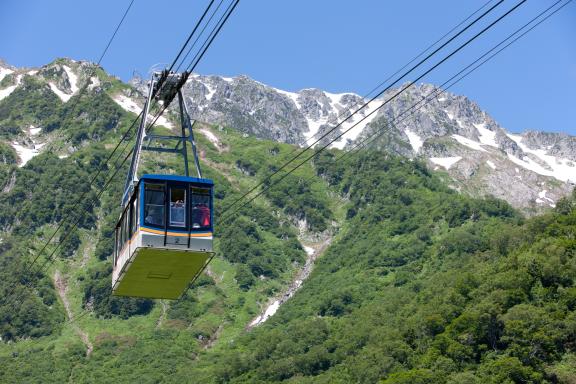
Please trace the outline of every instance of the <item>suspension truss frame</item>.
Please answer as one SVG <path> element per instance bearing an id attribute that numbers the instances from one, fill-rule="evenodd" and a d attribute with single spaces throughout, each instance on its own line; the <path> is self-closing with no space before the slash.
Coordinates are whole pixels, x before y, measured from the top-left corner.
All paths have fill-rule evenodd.
<path id="1" fill-rule="evenodd" d="M 198 157 L 196 142 L 194 138 L 193 129 L 196 121 L 191 119 L 187 105 L 181 90 L 189 76 L 190 72 L 176 73 L 165 71 L 153 73 L 148 88 L 148 93 L 141 118 L 136 137 L 136 141 L 132 155 L 130 166 L 125 183 L 124 191 L 122 199 L 122 208 L 126 205 L 139 179 L 138 174 L 142 151 L 148 151 L 162 153 L 182 154 L 183 159 L 185 176 L 190 176 L 189 171 L 187 143 L 191 145 L 197 176 L 202 179 L 202 174 Z M 154 117 L 149 115 L 152 101 L 159 101 L 165 110 L 176 97 L 178 98 L 178 108 L 180 116 L 181 135 L 162 135 L 147 133 L 152 129 L 146 125 L 150 121 L 154 122 Z M 163 143 L 173 144 L 168 145 Z"/>

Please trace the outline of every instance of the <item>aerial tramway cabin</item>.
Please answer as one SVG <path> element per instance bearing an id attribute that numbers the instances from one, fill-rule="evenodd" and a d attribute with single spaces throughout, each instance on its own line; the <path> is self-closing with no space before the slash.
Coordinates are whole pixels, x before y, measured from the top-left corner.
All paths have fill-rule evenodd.
<path id="1" fill-rule="evenodd" d="M 166 71 L 154 73 L 149 84 L 148 96 L 143 111 L 121 202 L 122 213 L 115 229 L 115 243 L 113 259 L 112 293 L 119 296 L 176 299 L 184 293 L 186 289 L 202 272 L 213 256 L 213 181 L 202 177 L 193 131 L 194 123 L 191 119 L 181 89 L 190 73 L 174 73 Z M 155 119 L 148 125 L 150 106 L 153 101 L 160 101 L 166 108 L 176 96 L 181 118 L 181 133 L 177 135 L 154 134 L 151 129 Z M 144 174 L 138 178 L 138 170 L 142 151 L 154 152 L 156 157 L 165 152 L 183 156 L 184 176 L 165 174 Z M 187 142 L 191 147 L 198 176 L 192 178 L 189 174 Z"/>
<path id="2" fill-rule="evenodd" d="M 114 295 L 174 299 L 178 298 L 188 285 L 202 270 L 212 256 L 213 222 L 213 182 L 208 179 L 169 175 L 142 175 L 115 229 L 115 250 L 113 260 L 113 291 Z"/>

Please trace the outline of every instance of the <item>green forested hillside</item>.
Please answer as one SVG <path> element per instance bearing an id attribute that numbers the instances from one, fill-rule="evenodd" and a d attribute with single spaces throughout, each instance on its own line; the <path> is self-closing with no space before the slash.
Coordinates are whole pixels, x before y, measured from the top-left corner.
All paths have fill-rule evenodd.
<path id="1" fill-rule="evenodd" d="M 265 325 L 235 341 L 231 348 L 200 363 L 206 375 L 221 382 L 304 382 L 347 383 L 351 382 L 416 383 L 482 383 L 573 382 L 576 377 L 574 347 L 576 328 L 574 279 L 576 275 L 576 213 L 573 199 L 565 199 L 553 213 L 523 221 L 507 204 L 497 200 L 472 200 L 447 189 L 420 164 L 375 153 L 366 153 L 361 158 L 333 166 L 328 155 L 316 163 L 320 174 L 349 198 L 346 226 L 341 236 L 318 263 L 307 284 Z"/>
<path id="2" fill-rule="evenodd" d="M 14 138 L 31 124 L 47 124 L 42 136 L 49 148 L 19 169 L 9 143 L 0 143 L 0 382 L 45 383 L 269 382 L 314 383 L 576 383 L 576 208 L 576 195 L 559 202 L 553 212 L 527 220 L 503 201 L 490 198 L 479 200 L 456 193 L 422 163 L 370 150 L 335 161 L 338 151 L 324 153 L 269 190 L 230 219 L 217 224 L 217 254 L 206 273 L 193 284 L 181 300 L 169 301 L 118 298 L 110 296 L 112 233 L 118 214 L 124 172 L 91 207 L 105 179 L 100 176 L 92 187 L 85 182 L 93 177 L 134 117 L 117 106 L 106 92 L 97 92 L 75 103 L 37 96 L 47 91 L 42 83 L 30 80 L 24 95 L 16 92 L 0 102 L 0 138 Z M 244 136 L 232 129 L 198 124 L 218 137 L 218 145 L 197 133 L 205 175 L 215 180 L 218 213 L 293 155 L 293 146 Z M 270 301 L 283 295 L 308 257 L 303 247 L 329 243 L 303 286 L 262 325 L 248 327 Z M 65 222 L 63 234 L 70 234 L 58 249 L 59 234 L 32 270 L 25 268 L 72 209 L 81 214 L 77 230 Z M 143 158 L 148 172 L 180 172 L 175 159 Z M 70 157 L 60 159 L 55 152 L 73 146 Z M 106 89 L 113 92 L 121 85 L 111 84 Z M 53 250 L 53 259 L 40 268 Z M 74 208 L 81 194 L 86 197 Z"/>

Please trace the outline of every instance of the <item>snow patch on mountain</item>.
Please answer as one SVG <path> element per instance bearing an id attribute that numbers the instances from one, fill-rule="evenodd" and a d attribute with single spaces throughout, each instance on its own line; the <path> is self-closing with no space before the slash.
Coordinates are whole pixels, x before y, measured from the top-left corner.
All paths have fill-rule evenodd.
<path id="1" fill-rule="evenodd" d="M 546 196 L 547 190 L 545 189 L 540 192 L 539 191 L 538 197 L 535 201 L 540 204 L 547 204 L 551 207 L 553 208 L 556 206 L 554 200 Z"/>
<path id="2" fill-rule="evenodd" d="M 525 156 L 524 159 L 520 159 L 512 154 L 508 154 L 508 159 L 514 163 L 526 169 L 545 176 L 553 176 L 553 172 L 545 169 L 539 164 L 535 162 L 531 159 Z"/>
<path id="3" fill-rule="evenodd" d="M 546 196 L 547 190 L 545 189 L 543 190 L 539 193 L 539 198 L 545 199 L 553 203 L 555 201 L 550 198 Z"/>
<path id="4" fill-rule="evenodd" d="M 11 94 L 18 86 L 20 84 L 21 78 L 23 76 L 19 75 L 16 79 L 16 84 L 5 88 L 0 90 L 0 100 L 4 99 L 5 98 Z"/>
<path id="5" fill-rule="evenodd" d="M 443 167 L 446 169 L 448 169 L 456 163 L 462 159 L 462 157 L 460 156 L 456 156 L 452 157 L 442 157 L 444 158 L 438 157 L 433 157 L 429 160 L 433 163 Z"/>
<path id="6" fill-rule="evenodd" d="M 336 141 L 331 146 L 335 148 L 342 149 L 350 142 L 356 139 L 369 123 L 370 124 L 378 114 L 375 112 L 382 104 L 382 100 L 374 100 L 361 109 L 358 114 L 355 115 L 343 123 L 340 128 L 345 133 Z"/>
<path id="7" fill-rule="evenodd" d="M 0 67 L 0 81 L 2 81 L 4 77 L 14 72 L 12 69 Z"/>
<path id="8" fill-rule="evenodd" d="M 498 148 L 498 145 L 496 141 L 496 132 L 494 132 L 486 128 L 486 124 L 484 123 L 480 123 L 482 124 L 473 124 L 476 129 L 478 130 L 479 134 L 479 139 L 482 144 Z"/>
<path id="9" fill-rule="evenodd" d="M 128 97 L 120 94 L 119 95 L 115 95 L 112 99 L 120 106 L 127 111 L 138 114 L 142 111 L 142 107 L 139 106 L 135 101 Z M 156 121 L 156 124 L 164 126 L 171 129 L 173 126 L 171 122 L 167 120 L 164 116 L 160 116 Z M 155 117 L 149 114 L 148 117 L 148 121 L 152 122 Z"/>
<path id="10" fill-rule="evenodd" d="M 460 128 L 465 128 L 465 124 L 461 121 L 463 120 L 458 119 L 454 119 L 454 120 Z"/>
<path id="11" fill-rule="evenodd" d="M 298 98 L 299 95 L 296 93 L 286 91 L 275 88 L 274 89 L 275 91 L 289 98 L 294 102 L 298 109 L 302 109 L 302 105 L 299 103 Z"/>
<path id="12" fill-rule="evenodd" d="M 280 305 L 280 304 L 279 300 L 275 300 L 271 305 L 267 307 L 266 311 L 261 315 L 255 318 L 249 325 L 249 327 L 253 327 L 258 325 L 264 322 L 270 317 L 274 315 L 278 309 Z"/>
<path id="13" fill-rule="evenodd" d="M 461 144 L 475 150 L 486 152 L 486 150 L 482 147 L 480 143 L 462 136 L 455 134 L 451 136 L 451 137 Z"/>
<path id="14" fill-rule="evenodd" d="M 496 170 L 497 167 L 496 166 L 491 160 L 487 160 L 486 162 L 488 166 L 494 170 Z"/>
<path id="15" fill-rule="evenodd" d="M 337 112 L 338 111 L 337 106 L 340 105 L 340 102 L 342 98 L 345 94 L 335 94 L 327 92 L 324 92 L 325 95 L 330 99 L 332 108 Z"/>
<path id="16" fill-rule="evenodd" d="M 309 145 L 312 138 L 316 136 L 318 132 L 323 125 L 329 125 L 330 129 L 334 128 L 340 123 L 339 129 L 342 133 L 350 128 L 361 119 L 361 116 L 354 117 L 344 122 L 345 116 L 341 111 L 347 109 L 341 103 L 342 97 L 347 93 L 339 94 L 335 94 L 327 92 L 320 93 L 328 98 L 327 113 L 323 113 L 317 118 L 313 118 L 305 115 L 309 130 L 304 135 Z M 348 142 L 348 140 L 352 140 L 356 138 L 369 121 L 364 121 L 353 128 L 332 144 L 333 147 L 342 149 Z M 281 90 L 277 90 L 279 93 L 288 97 L 294 102 L 299 110 L 303 108 L 302 104 L 298 101 L 298 94 Z M 369 105 L 358 114 L 363 115 L 369 112 Z M 318 103 L 319 106 L 325 106 L 327 105 Z"/>
<path id="17" fill-rule="evenodd" d="M 216 88 L 211 86 L 210 84 L 204 84 L 204 86 L 208 89 L 208 93 L 205 96 L 208 101 L 210 101 L 215 93 L 216 92 Z"/>
<path id="18" fill-rule="evenodd" d="M 53 82 L 49 82 L 49 85 L 52 91 L 65 103 L 73 96 L 71 95 L 70 95 L 60 90 Z"/>
<path id="19" fill-rule="evenodd" d="M 307 121 L 309 129 L 308 132 L 305 132 L 304 135 L 308 144 L 312 144 L 312 138 L 314 138 L 317 134 L 320 129 L 321 126 L 327 124 L 327 118 L 322 118 L 315 120 L 308 118 L 307 117 Z"/>
<path id="20" fill-rule="evenodd" d="M 0 90 L 0 101 L 8 96 L 16 89 L 17 85 L 13 85 L 15 86 L 10 86 L 4 89 Z"/>
<path id="21" fill-rule="evenodd" d="M 101 84 L 100 79 L 96 76 L 92 76 L 94 77 L 90 77 L 90 83 L 88 87 L 88 89 L 92 90 L 93 89 L 96 87 L 99 87 Z"/>
<path id="22" fill-rule="evenodd" d="M 415 153 L 418 153 L 419 150 L 422 146 L 424 141 L 422 139 L 418 134 L 408 129 L 404 129 L 406 130 L 404 131 L 407 136 L 412 147 Z"/>
<path id="23" fill-rule="evenodd" d="M 69 66 L 63 65 L 63 69 L 64 69 L 68 76 L 68 77 L 72 92 L 73 96 L 78 90 L 79 89 L 78 84 L 78 77 Z"/>
<path id="24" fill-rule="evenodd" d="M 223 149 L 220 141 L 217 137 L 217 136 L 213 134 L 213 133 L 206 129 L 199 129 L 199 133 L 200 132 L 219 150 Z"/>
<path id="25" fill-rule="evenodd" d="M 39 134 L 41 132 L 42 128 L 40 127 L 36 127 L 32 125 L 29 127 L 29 131 L 30 135 L 35 136 Z"/>
<path id="26" fill-rule="evenodd" d="M 128 97 L 127 97 L 123 95 L 117 95 L 113 97 L 113 100 L 124 109 L 127 111 L 138 114 L 141 112 L 142 108 L 134 101 Z"/>
<path id="27" fill-rule="evenodd" d="M 78 77 L 70 67 L 66 65 L 62 65 L 62 68 L 66 74 L 68 81 L 70 85 L 70 90 L 64 91 L 57 86 L 55 82 L 49 81 L 48 83 L 51 89 L 64 103 L 68 102 L 73 95 L 77 93 L 79 89 L 78 84 Z M 94 83 L 91 85 L 92 89 L 95 85 Z M 98 82 L 99 85 L 99 79 Z"/>
<path id="28" fill-rule="evenodd" d="M 17 153 L 21 161 L 19 167 L 23 167 L 26 163 L 39 154 L 41 149 L 46 143 L 40 144 L 33 144 L 31 148 L 26 147 L 19 144 L 19 143 L 15 141 L 10 143 Z"/>
<path id="29" fill-rule="evenodd" d="M 548 155 L 546 150 L 542 149 L 532 149 L 522 143 L 522 135 L 507 134 L 508 137 L 514 141 L 521 148 L 523 152 L 533 155 L 546 164 L 550 169 L 545 168 L 537 162 L 526 155 L 522 160 L 510 154 L 507 155 L 514 163 L 539 174 L 553 177 L 561 181 L 567 182 L 568 181 L 576 183 L 576 166 L 572 160 L 555 157 L 557 156 Z"/>

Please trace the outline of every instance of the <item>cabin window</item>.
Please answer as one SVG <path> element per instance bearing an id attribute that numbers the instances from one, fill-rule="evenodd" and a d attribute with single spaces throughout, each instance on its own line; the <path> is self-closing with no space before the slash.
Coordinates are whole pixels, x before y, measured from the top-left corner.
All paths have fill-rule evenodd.
<path id="1" fill-rule="evenodd" d="M 145 195 L 144 218 L 145 224 L 159 226 L 164 226 L 164 220 L 165 216 L 164 212 L 165 200 L 164 185 L 160 184 L 145 184 Z"/>
<path id="2" fill-rule="evenodd" d="M 195 230 L 205 230 L 211 228 L 211 189 L 195 187 L 191 187 L 191 207 L 192 229 Z"/>
<path id="3" fill-rule="evenodd" d="M 182 227 L 186 227 L 186 190 L 183 188 L 170 188 L 170 226 Z"/>

